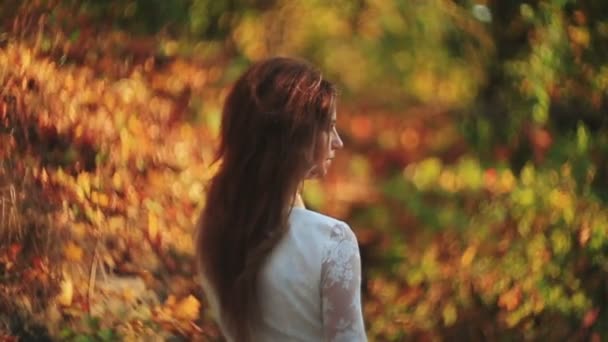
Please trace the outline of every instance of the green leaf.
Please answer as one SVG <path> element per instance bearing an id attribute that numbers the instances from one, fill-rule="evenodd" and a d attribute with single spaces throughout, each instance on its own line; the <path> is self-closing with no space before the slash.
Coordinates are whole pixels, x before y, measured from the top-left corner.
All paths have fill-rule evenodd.
<path id="1" fill-rule="evenodd" d="M 97 333 L 97 334 L 102 341 L 113 341 L 115 338 L 115 334 L 114 334 L 113 330 L 109 329 L 110 328 L 106 328 L 101 330 Z"/>
<path id="2" fill-rule="evenodd" d="M 76 342 L 93 342 L 96 340 L 90 336 L 82 334 L 80 334 L 76 336 L 73 341 Z"/>
<path id="3" fill-rule="evenodd" d="M 589 135 L 587 131 L 586 126 L 581 122 L 578 123 L 577 132 L 577 148 L 579 153 L 581 154 L 585 153 L 588 149 L 589 145 Z"/>
<path id="4" fill-rule="evenodd" d="M 440 159 L 433 157 L 424 160 L 417 165 L 416 168 L 413 179 L 412 180 L 416 187 L 422 190 L 425 190 L 431 187 L 437 180 L 441 172 L 442 167 L 442 163 Z"/>
<path id="5" fill-rule="evenodd" d="M 70 38 L 69 38 L 71 42 L 76 42 L 78 39 L 80 35 L 80 30 L 75 30 L 77 31 L 74 31 L 70 34 Z"/>
<path id="6" fill-rule="evenodd" d="M 100 326 L 100 320 L 99 318 L 94 316 L 86 315 L 84 318 L 84 324 L 90 329 L 94 331 L 95 331 L 99 330 Z"/>
<path id="7" fill-rule="evenodd" d="M 73 336 L 74 332 L 69 328 L 64 328 L 60 331 L 59 336 L 59 338 L 63 340 L 63 339 L 67 339 Z"/>

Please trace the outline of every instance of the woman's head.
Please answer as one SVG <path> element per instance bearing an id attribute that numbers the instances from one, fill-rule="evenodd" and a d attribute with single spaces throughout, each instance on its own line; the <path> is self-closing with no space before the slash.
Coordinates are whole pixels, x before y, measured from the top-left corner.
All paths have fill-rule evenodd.
<path id="1" fill-rule="evenodd" d="M 288 58 L 273 58 L 256 63 L 241 76 L 226 99 L 223 114 L 219 156 L 224 162 L 239 163 L 245 159 L 252 158 L 251 163 L 268 164 L 268 170 L 275 166 L 277 173 L 279 168 L 291 169 L 290 174 L 295 182 L 311 176 L 311 169 L 326 169 L 327 165 L 324 158 L 332 157 L 334 149 L 342 147 L 334 128 L 336 91 L 333 85 L 322 77 L 321 73 L 307 63 Z"/>
<path id="2" fill-rule="evenodd" d="M 336 150 L 343 146 L 335 128 L 336 90 L 332 84 L 323 78 L 320 72 L 306 63 L 288 58 L 272 58 L 254 64 L 237 80 L 227 97 L 223 108 L 218 157 L 221 164 L 208 189 L 206 205 L 198 222 L 197 253 L 199 264 L 217 292 L 222 316 L 236 340 L 247 341 L 249 324 L 258 312 L 257 277 L 266 258 L 284 234 L 290 209 L 299 184 L 306 178 L 325 175 Z"/>

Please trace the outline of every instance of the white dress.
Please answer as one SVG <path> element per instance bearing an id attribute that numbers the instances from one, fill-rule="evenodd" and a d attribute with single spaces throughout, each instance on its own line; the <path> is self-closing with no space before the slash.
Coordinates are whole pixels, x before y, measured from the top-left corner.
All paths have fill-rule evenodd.
<path id="1" fill-rule="evenodd" d="M 346 223 L 324 215 L 302 208 L 294 207 L 290 215 L 288 231 L 269 257 L 268 263 L 262 270 L 260 276 L 260 299 L 263 315 L 253 330 L 253 341 L 367 341 L 361 307 L 360 287 L 361 283 L 361 272 L 359 248 L 355 235 Z M 203 278 L 202 283 L 214 316 L 219 318 L 217 300 L 209 283 Z M 233 341 L 229 332 L 224 329 L 220 319 L 219 324 L 228 341 Z"/>

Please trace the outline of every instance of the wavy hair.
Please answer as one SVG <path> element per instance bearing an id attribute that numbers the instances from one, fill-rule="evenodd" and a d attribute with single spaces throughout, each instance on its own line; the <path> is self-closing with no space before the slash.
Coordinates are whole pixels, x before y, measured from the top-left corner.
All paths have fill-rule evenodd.
<path id="1" fill-rule="evenodd" d="M 250 341 L 251 322 L 260 314 L 260 302 L 258 296 L 258 276 L 268 256 L 284 235 L 288 227 L 288 217 L 299 185 L 316 161 L 319 146 L 323 144 L 321 132 L 329 130 L 336 94 L 335 86 L 323 78 L 318 70 L 305 62 L 289 58 L 277 57 L 255 63 L 237 80 L 227 97 L 223 108 L 219 146 L 216 162 L 220 162 L 219 169 L 210 182 L 205 206 L 197 224 L 196 250 L 199 266 L 216 292 L 221 316 L 226 327 L 237 341 Z"/>

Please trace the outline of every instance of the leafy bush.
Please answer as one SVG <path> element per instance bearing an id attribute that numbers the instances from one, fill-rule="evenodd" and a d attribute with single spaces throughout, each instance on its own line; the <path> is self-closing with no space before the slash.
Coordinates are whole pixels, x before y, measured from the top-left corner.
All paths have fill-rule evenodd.
<path id="1" fill-rule="evenodd" d="M 342 87 L 339 122 L 347 148 L 339 154 L 326 181 L 306 184 L 304 196 L 311 207 L 350 221 L 360 239 L 365 275 L 365 312 L 371 341 L 433 338 L 477 340 L 518 339 L 546 340 L 599 339 L 608 334 L 608 317 L 605 311 L 608 161 L 606 42 L 608 35 L 605 3 L 546 0 L 527 3 L 504 1 L 489 2 L 317 1 L 47 1 L 5 1 L 0 3 L 0 167 L 0 307 L 20 308 L 24 315 L 0 315 L 0 336 L 49 336 L 71 340 L 101 340 L 176 336 L 217 340 L 219 335 L 193 275 L 191 227 L 204 203 L 205 182 L 215 171 L 208 167 L 219 125 L 221 102 L 231 81 L 252 61 L 273 54 L 300 55 L 317 64 Z M 46 328 L 34 323 L 41 316 Z"/>
<path id="2" fill-rule="evenodd" d="M 205 71 L 178 72 L 189 79 L 176 79 L 169 76 L 178 68 L 195 68 L 185 63 L 174 63 L 168 70 L 153 74 L 161 79 L 172 78 L 170 90 L 151 88 L 137 71 L 131 78 L 110 83 L 94 78 L 90 68 L 74 66 L 63 69 L 50 60 L 36 56 L 36 51 L 12 41 L 0 53 L 0 69 L 6 71 L 1 80 L 3 95 L 0 105 L 2 152 L 2 199 L 8 225 L 3 227 L 2 261 L 5 268 L 14 265 L 2 281 L 16 286 L 6 288 L 6 298 L 25 307 L 27 323 L 31 314 L 42 314 L 52 335 L 68 337 L 89 336 L 104 339 L 89 324 L 78 319 L 84 315 L 100 318 L 96 326 L 102 331 L 123 336 L 158 334 L 158 326 L 162 324 L 166 335 L 173 333 L 187 336 L 201 333 L 201 328 L 190 323 L 198 319 L 200 293 L 193 279 L 191 230 L 204 194 L 200 178 L 210 172 L 203 164 L 203 154 L 210 155 L 211 145 L 201 148 L 201 138 L 209 134 L 206 127 L 195 130 L 187 121 L 185 102 L 189 101 L 189 91 L 200 93 L 203 82 L 196 86 L 188 83 L 207 76 Z M 145 300 L 149 295 L 126 289 L 119 291 L 105 285 L 113 279 L 110 274 L 145 279 L 144 289 L 154 289 L 152 301 Z M 40 288 L 23 281 L 38 276 Z M 215 328 L 204 321 L 205 332 L 213 334 Z M 214 115 L 218 115 L 211 103 L 207 109 Z M 212 89 L 201 98 L 214 95 L 217 90 Z M 21 331 L 9 326 L 9 335 Z M 39 303 L 46 304 L 39 310 L 35 306 Z M 56 290 L 40 292 L 47 287 Z M 28 292 L 28 285 L 37 290 Z"/>
<path id="3" fill-rule="evenodd" d="M 392 255 L 400 257 L 387 272 L 370 284 L 372 299 L 366 308 L 369 315 L 383 317 L 371 323 L 371 332 L 382 338 L 392 339 L 417 333 L 473 339 L 496 339 L 503 337 L 518 339 L 569 339 L 589 335 L 593 331 L 604 333 L 606 317 L 601 308 L 605 295 L 605 252 L 608 245 L 607 233 L 608 217 L 602 205 L 590 194 L 580 195 L 570 164 L 564 164 L 560 171 L 536 169 L 532 164 L 526 165 L 518 178 L 508 169 L 481 168 L 475 159 L 465 157 L 454 165 L 443 165 L 438 159 L 427 159 L 408 166 L 403 175 L 394 180 L 385 196 L 407 207 L 418 220 L 419 227 L 425 232 L 409 237 L 408 232 L 395 226 L 393 234 L 401 234 L 408 243 L 405 248 L 400 244 L 392 245 Z M 594 171 L 589 169 L 587 185 L 592 181 Z"/>

